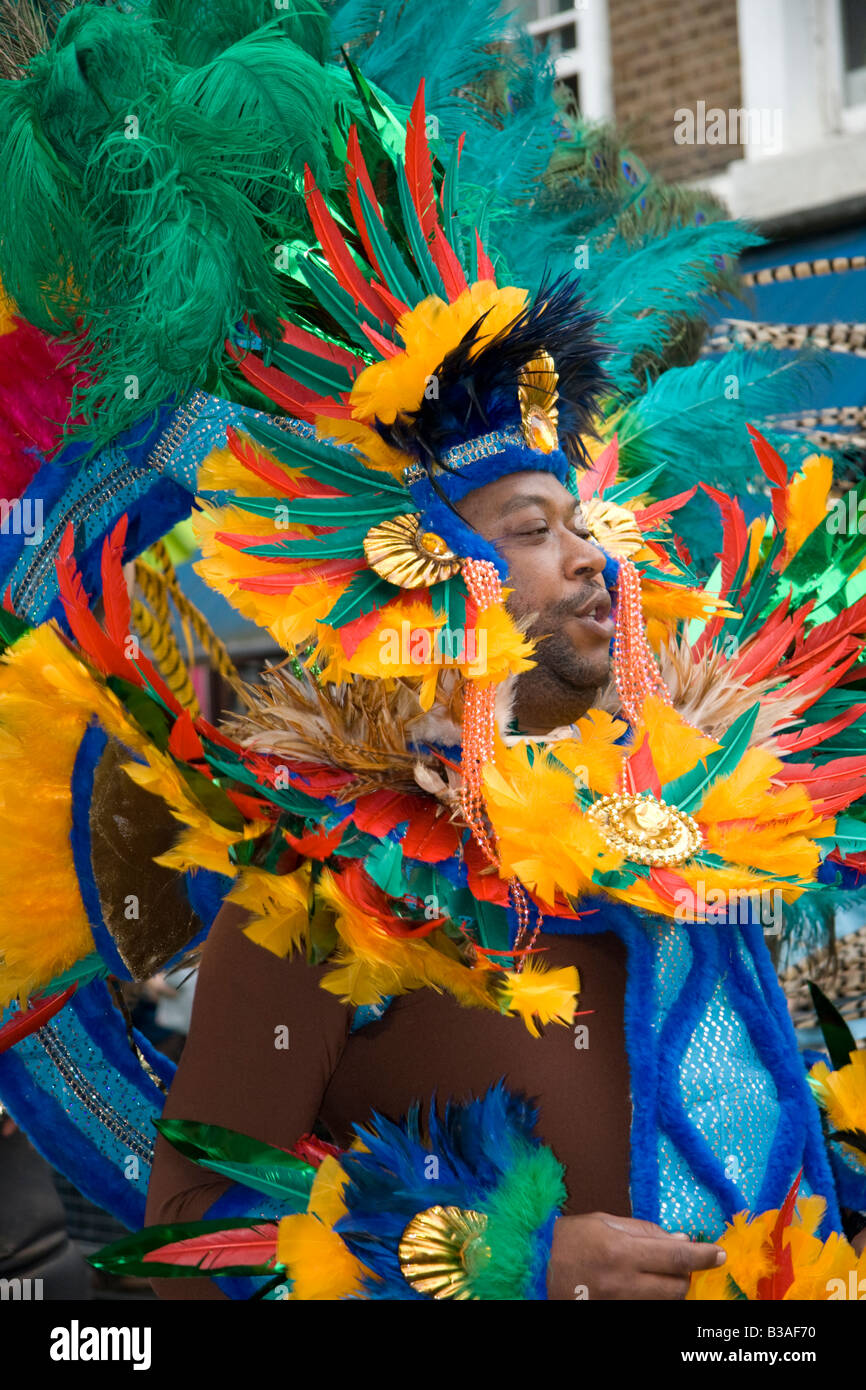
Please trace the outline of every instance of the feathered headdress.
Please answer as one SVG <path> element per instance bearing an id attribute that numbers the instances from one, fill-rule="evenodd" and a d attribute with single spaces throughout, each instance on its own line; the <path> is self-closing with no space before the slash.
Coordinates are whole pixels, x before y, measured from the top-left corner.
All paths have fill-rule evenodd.
<path id="1" fill-rule="evenodd" d="M 336 199 L 331 207 L 306 170 L 307 203 L 322 252 L 308 251 L 298 268 L 319 306 L 318 323 L 287 326 L 269 361 L 236 347 L 241 372 L 293 416 L 284 429 L 253 425 L 250 439 L 231 435 L 228 450 L 210 460 L 202 480 L 205 491 L 232 489 L 230 505 L 206 506 L 201 527 L 205 576 L 286 645 L 313 643 L 330 676 L 424 674 L 424 663 L 380 669 L 374 657 L 381 628 L 406 617 L 415 626 L 465 628 L 467 605 L 479 607 L 472 585 L 472 561 L 504 579 L 505 564 L 493 547 L 461 520 L 453 504 L 469 491 L 519 469 L 543 469 L 566 481 L 606 387 L 595 317 L 584 308 L 576 282 L 563 278 L 531 299 L 524 289 L 496 284 L 494 269 L 477 235 L 467 256 L 453 218 L 459 151 L 437 187 L 426 132 L 422 83 L 407 123 L 404 154 L 385 171 L 397 184 L 403 225 L 387 225 L 354 124 L 347 137 L 345 218 Z M 523 668 L 528 652 L 515 631 L 490 649 L 505 652 L 504 665 L 492 678 Z"/>

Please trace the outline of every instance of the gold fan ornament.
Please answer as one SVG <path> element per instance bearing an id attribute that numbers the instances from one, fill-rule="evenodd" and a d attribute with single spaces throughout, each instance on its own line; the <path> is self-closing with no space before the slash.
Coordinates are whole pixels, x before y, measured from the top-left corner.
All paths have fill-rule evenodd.
<path id="1" fill-rule="evenodd" d="M 417 1292 L 435 1299 L 472 1300 L 478 1298 L 471 1291 L 472 1272 L 491 1257 L 484 1240 L 487 1224 L 486 1214 L 453 1206 L 435 1206 L 418 1213 L 406 1226 L 398 1248 L 399 1261 L 405 1278 Z"/>
<path id="2" fill-rule="evenodd" d="M 544 351 L 521 367 L 518 379 L 518 396 L 521 413 L 521 426 L 525 441 L 531 447 L 547 454 L 558 447 L 558 410 L 556 405 L 558 376 L 552 356 Z"/>
<path id="3" fill-rule="evenodd" d="M 363 541 L 365 556 L 372 570 L 382 578 L 403 589 L 427 588 L 458 573 L 462 562 L 443 538 L 434 532 L 421 532 L 419 526 L 420 514 L 404 514 L 379 523 L 369 530 Z"/>

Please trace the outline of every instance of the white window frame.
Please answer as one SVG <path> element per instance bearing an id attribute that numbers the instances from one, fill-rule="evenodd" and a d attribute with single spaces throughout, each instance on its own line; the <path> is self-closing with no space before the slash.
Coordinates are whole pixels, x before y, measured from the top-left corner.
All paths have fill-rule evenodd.
<path id="1" fill-rule="evenodd" d="M 849 102 L 846 95 L 847 77 L 845 62 L 842 17 L 842 0 L 825 0 L 829 12 L 827 18 L 827 81 L 831 99 L 831 124 L 843 133 L 859 133 L 866 130 L 866 98 L 862 101 Z M 856 70 L 863 75 L 864 88 L 866 88 L 866 67 Z"/>
<path id="2" fill-rule="evenodd" d="M 576 25 L 577 47 L 565 51 L 555 59 L 556 76 L 561 79 L 577 75 L 579 82 L 581 115 L 594 120 L 609 119 L 613 113 L 607 0 L 575 0 L 571 7 L 560 11 L 553 8 L 553 0 L 536 0 L 537 17 L 527 22 L 526 27 L 530 35 L 542 37 L 572 22 Z"/>

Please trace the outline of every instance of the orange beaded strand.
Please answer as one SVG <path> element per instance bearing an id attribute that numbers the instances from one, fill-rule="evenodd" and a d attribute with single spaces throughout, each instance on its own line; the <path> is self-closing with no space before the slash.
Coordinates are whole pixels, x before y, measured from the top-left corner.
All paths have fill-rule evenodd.
<path id="1" fill-rule="evenodd" d="M 487 823 L 483 785 L 483 770 L 485 765 L 494 762 L 496 685 L 490 681 L 483 685 L 467 679 L 464 699 L 463 745 L 461 801 L 463 816 L 487 861 L 498 868 L 500 863 L 495 841 Z M 461 567 L 468 591 L 479 613 L 502 600 L 501 582 L 495 567 L 489 560 L 467 559 Z M 515 877 L 508 883 L 518 920 L 518 928 L 514 950 L 518 951 L 528 928 L 530 916 L 529 904 L 524 888 Z M 530 948 L 538 933 L 538 927 L 529 942 Z M 522 957 L 516 967 L 519 972 L 523 963 Z"/>

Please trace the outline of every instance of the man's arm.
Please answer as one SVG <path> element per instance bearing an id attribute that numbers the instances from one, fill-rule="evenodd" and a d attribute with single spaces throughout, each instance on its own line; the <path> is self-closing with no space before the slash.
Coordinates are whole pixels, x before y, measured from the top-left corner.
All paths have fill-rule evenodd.
<path id="1" fill-rule="evenodd" d="M 323 968 L 309 966 L 301 953 L 285 961 L 249 940 L 241 930 L 249 914 L 227 903 L 214 922 L 203 952 L 189 1035 L 164 1111 L 164 1117 L 209 1123 L 235 1130 L 281 1148 L 289 1148 L 315 1125 L 323 1096 L 348 1035 L 350 1016 L 345 1006 L 319 986 Z M 246 1191 L 183 1157 L 160 1136 L 157 1140 L 146 1211 L 147 1225 L 204 1219 L 231 1212 L 256 1214 L 267 1209 L 267 1200 L 249 1192 L 249 1209 L 244 1200 Z M 212 1280 L 184 1279 L 153 1281 L 161 1297 L 198 1299 L 223 1296 Z"/>

